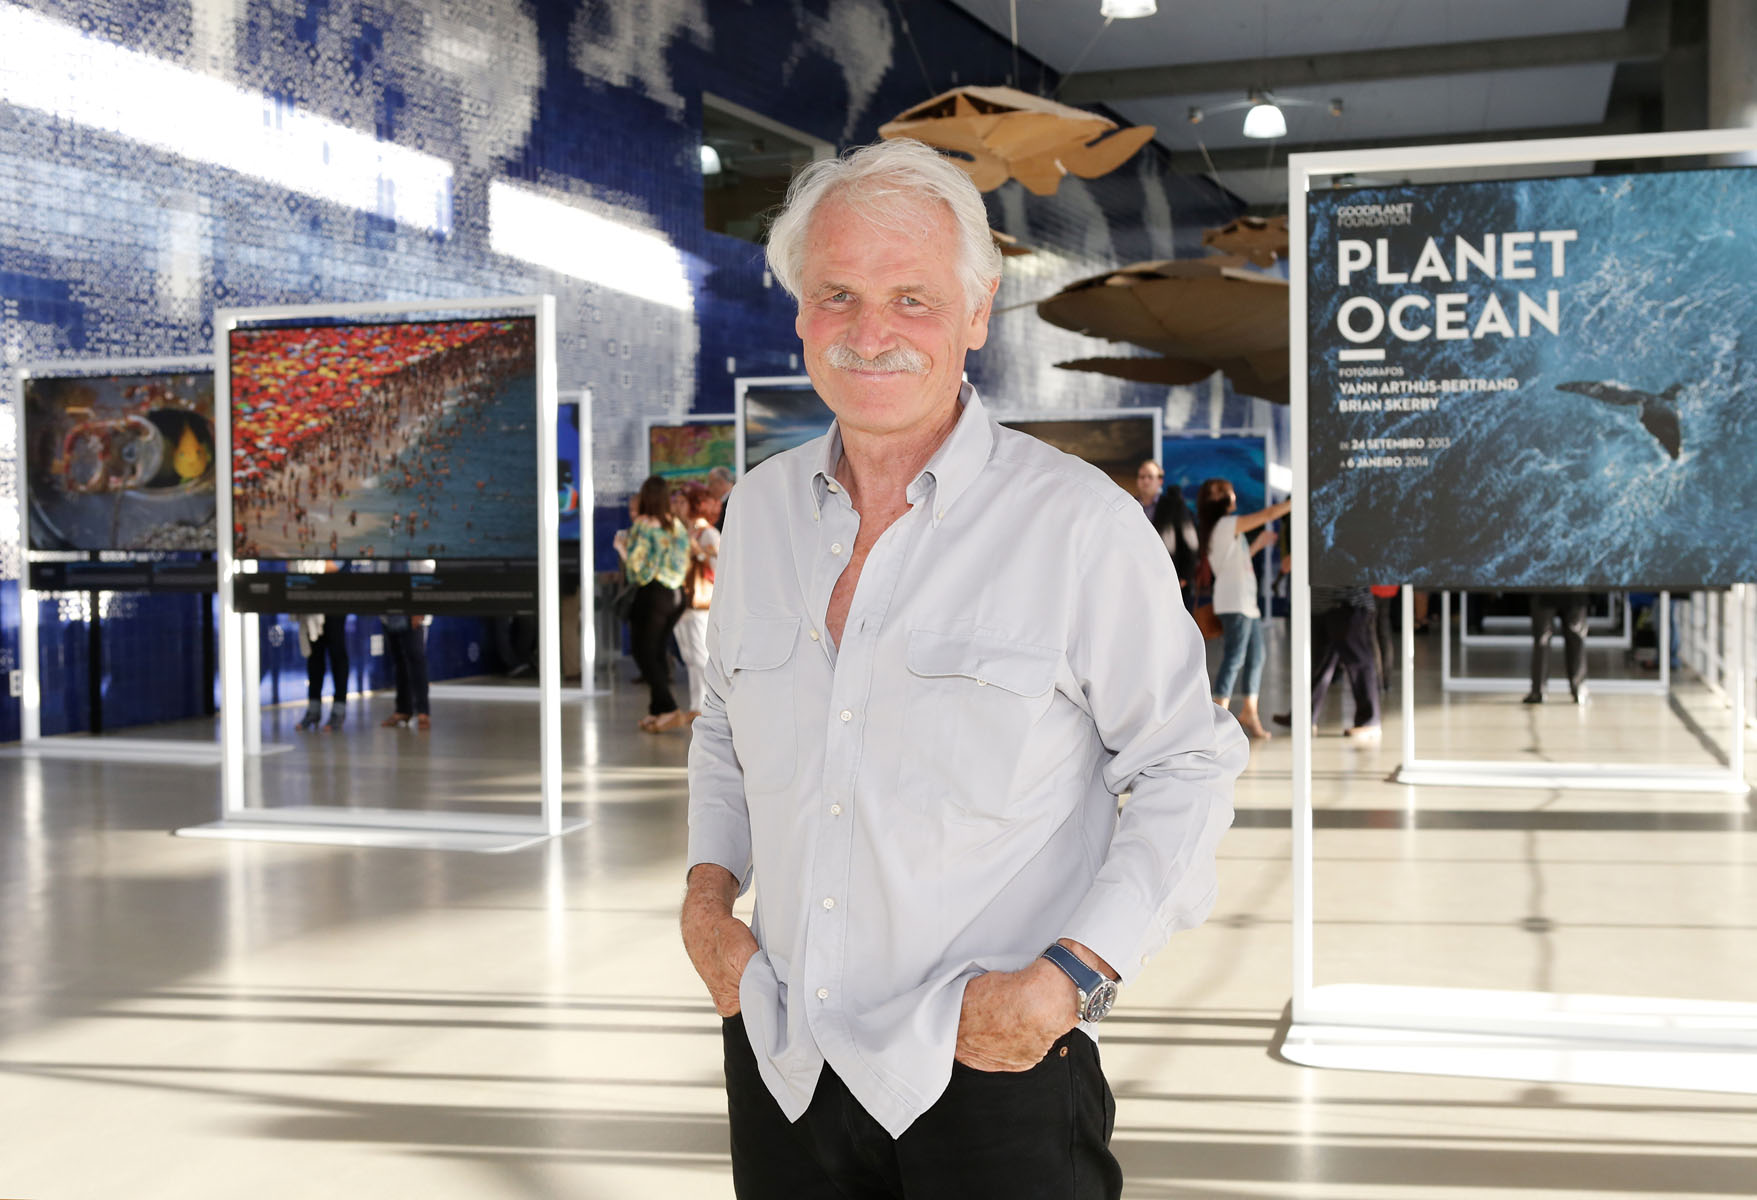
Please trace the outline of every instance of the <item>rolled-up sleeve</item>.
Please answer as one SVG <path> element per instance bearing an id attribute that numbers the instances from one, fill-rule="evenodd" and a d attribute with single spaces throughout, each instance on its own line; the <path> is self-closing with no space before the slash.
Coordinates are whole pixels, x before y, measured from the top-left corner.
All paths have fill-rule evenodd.
<path id="1" fill-rule="evenodd" d="M 1069 663 L 1082 688 L 1100 737 L 1113 756 L 1104 777 L 1113 794 L 1127 794 L 1099 872 L 1062 934 L 1094 950 L 1128 982 L 1175 932 L 1198 925 L 1212 909 L 1217 895 L 1216 848 L 1232 820 L 1234 783 L 1249 759 L 1248 741 L 1235 719 L 1209 699 L 1203 639 L 1181 602 L 1175 572 L 1151 526 L 1132 511 L 1112 510 L 1093 539 L 1093 553 L 1075 582 L 1075 624 L 1069 643 Z"/>

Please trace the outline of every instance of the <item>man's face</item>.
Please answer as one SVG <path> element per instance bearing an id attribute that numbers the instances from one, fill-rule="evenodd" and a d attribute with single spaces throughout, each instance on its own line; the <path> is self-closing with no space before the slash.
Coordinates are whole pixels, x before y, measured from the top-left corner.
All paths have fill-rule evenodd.
<path id="1" fill-rule="evenodd" d="M 927 202 L 904 209 L 903 231 L 878 227 L 832 196 L 817 207 L 807 233 L 797 330 L 804 344 L 806 368 L 818 393 L 846 429 L 875 435 L 906 434 L 941 424 L 956 401 L 966 352 L 984 345 L 993 291 L 972 311 L 956 267 L 960 247 L 952 214 L 942 203 Z"/>
<path id="2" fill-rule="evenodd" d="M 1156 500 L 1162 491 L 1163 473 L 1154 463 L 1144 463 L 1138 470 L 1136 478 L 1138 499 L 1144 504 Z"/>

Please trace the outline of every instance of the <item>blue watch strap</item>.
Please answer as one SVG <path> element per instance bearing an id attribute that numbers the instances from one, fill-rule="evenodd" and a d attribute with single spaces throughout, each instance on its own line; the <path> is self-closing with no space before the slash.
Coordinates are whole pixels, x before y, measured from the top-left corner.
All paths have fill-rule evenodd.
<path id="1" fill-rule="evenodd" d="M 1085 964 L 1070 950 L 1058 943 L 1053 943 L 1040 956 L 1048 959 L 1069 976 L 1081 992 L 1089 996 L 1095 993 L 1108 980 L 1099 972 Z"/>

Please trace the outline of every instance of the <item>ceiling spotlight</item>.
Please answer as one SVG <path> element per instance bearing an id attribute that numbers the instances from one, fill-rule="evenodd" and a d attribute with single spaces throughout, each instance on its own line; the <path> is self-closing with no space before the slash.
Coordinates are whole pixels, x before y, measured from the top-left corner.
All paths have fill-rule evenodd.
<path id="1" fill-rule="evenodd" d="M 1204 110 L 1199 106 L 1190 106 L 1188 110 L 1187 117 L 1188 123 L 1193 125 L 1202 123 L 1204 116 Z"/>
<path id="2" fill-rule="evenodd" d="M 1329 112 L 1332 117 L 1342 117 L 1344 110 L 1344 100 L 1340 97 L 1335 97 L 1330 100 Z"/>
<path id="3" fill-rule="evenodd" d="M 1285 118 L 1281 109 L 1266 94 L 1251 97 L 1254 103 L 1245 116 L 1242 133 L 1245 137 L 1255 139 L 1275 139 L 1285 137 L 1287 133 Z"/>
<path id="4" fill-rule="evenodd" d="M 1156 15 L 1156 0 L 1101 0 L 1101 16 L 1107 19 L 1133 19 Z"/>
<path id="5" fill-rule="evenodd" d="M 712 145 L 704 144 L 700 148 L 700 168 L 703 175 L 710 176 L 719 174 L 722 170 L 722 164 L 717 150 Z"/>

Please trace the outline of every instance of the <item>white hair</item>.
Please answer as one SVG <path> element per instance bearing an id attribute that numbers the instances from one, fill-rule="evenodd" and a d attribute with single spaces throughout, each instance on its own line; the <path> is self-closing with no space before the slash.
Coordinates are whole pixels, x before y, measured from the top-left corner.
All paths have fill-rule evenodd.
<path id="1" fill-rule="evenodd" d="M 773 274 L 794 299 L 800 299 L 807 238 L 813 215 L 824 200 L 831 197 L 858 210 L 865 219 L 882 228 L 904 229 L 899 213 L 942 202 L 954 219 L 960 248 L 958 271 L 972 310 L 983 304 L 1002 272 L 1002 257 L 993 239 L 983 198 L 966 171 L 922 142 L 898 138 L 856 148 L 838 158 L 813 161 L 792 179 L 783 209 L 770 227 L 767 255 Z"/>

